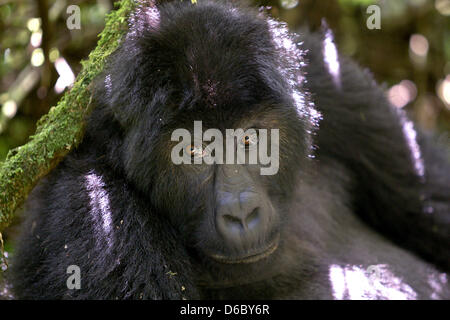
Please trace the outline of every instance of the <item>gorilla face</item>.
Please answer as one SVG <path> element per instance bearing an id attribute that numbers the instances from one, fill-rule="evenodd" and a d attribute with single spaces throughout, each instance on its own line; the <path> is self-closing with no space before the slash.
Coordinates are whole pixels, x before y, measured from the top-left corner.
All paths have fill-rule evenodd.
<path id="1" fill-rule="evenodd" d="M 292 168 L 300 168 L 306 153 L 305 146 L 288 140 L 290 136 L 304 136 L 303 127 L 291 105 L 277 106 L 272 104 L 264 108 L 257 106 L 251 109 L 253 115 L 244 114 L 240 117 L 227 118 L 233 120 L 222 123 L 204 118 L 201 113 L 193 111 L 183 111 L 184 116 L 188 119 L 182 127 L 193 133 L 191 120 L 200 120 L 210 128 L 219 129 L 225 137 L 227 128 L 260 129 L 280 129 L 280 169 L 275 175 L 261 175 L 261 163 L 253 164 L 226 163 L 222 164 L 174 164 L 170 157 L 172 148 L 178 143 L 170 140 L 170 133 L 181 127 L 166 124 L 150 150 L 160 158 L 152 160 L 159 165 L 155 168 L 154 185 L 150 188 L 151 198 L 156 209 L 167 214 L 174 226 L 180 230 L 188 245 L 207 258 L 219 264 L 249 264 L 256 263 L 272 254 L 279 246 L 281 224 L 286 218 L 287 206 L 297 179 Z M 235 142 L 233 148 L 243 148 L 248 158 L 251 146 L 256 147 L 262 141 L 255 137 L 245 134 L 234 138 Z M 209 142 L 205 142 L 197 155 L 196 145 L 189 141 L 185 148 L 195 157 L 203 157 Z M 216 107 L 215 113 L 220 118 L 230 106 Z"/>
<path id="2" fill-rule="evenodd" d="M 292 105 L 278 105 L 270 104 L 265 107 L 255 106 L 249 114 L 244 114 L 237 118 L 227 117 L 233 121 L 214 122 L 195 111 L 182 111 L 186 121 L 182 127 L 193 133 L 193 120 L 202 120 L 204 131 L 208 128 L 219 128 L 225 134 L 226 128 L 241 128 L 276 129 L 280 131 L 280 168 L 275 175 L 261 175 L 261 164 L 225 164 L 174 164 L 170 159 L 171 149 L 178 143 L 170 140 L 170 133 L 179 128 L 178 123 L 175 127 L 166 123 L 150 149 L 155 158 L 150 161 L 157 164 L 152 181 L 156 182 L 150 188 L 152 204 L 158 211 L 166 215 L 191 249 L 202 265 L 213 265 L 215 269 L 227 269 L 228 279 L 242 276 L 247 268 L 262 270 L 265 274 L 272 271 L 271 266 L 275 260 L 273 253 L 279 250 L 282 226 L 290 220 L 287 214 L 291 196 L 298 180 L 296 173 L 307 161 L 305 145 L 288 138 L 294 136 L 300 137 L 305 135 L 304 128 Z M 261 143 L 258 139 L 245 134 L 240 137 L 235 137 L 235 149 L 244 146 L 247 157 L 249 153 L 249 140 L 253 139 L 252 144 Z M 219 107 L 219 102 L 215 112 L 218 117 L 225 114 L 230 106 Z M 196 157 L 193 141 L 187 143 L 186 149 L 192 152 L 192 157 Z M 203 150 L 208 150 L 208 142 L 204 142 Z M 252 271 L 253 275 L 262 275 Z"/>
<path id="3" fill-rule="evenodd" d="M 110 90 L 109 106 L 124 129 L 122 160 L 128 179 L 144 194 L 148 195 L 150 211 L 166 216 L 184 240 L 187 248 L 192 251 L 191 257 L 217 270 L 226 270 L 228 279 L 245 277 L 250 267 L 254 276 L 262 275 L 253 268 L 269 273 L 271 264 L 283 245 L 283 225 L 289 223 L 288 211 L 291 197 L 298 180 L 297 173 L 308 165 L 311 148 L 311 131 L 314 126 L 306 97 L 297 86 L 301 85 L 299 70 L 301 53 L 292 51 L 295 46 L 284 30 L 274 31 L 275 25 L 271 25 L 264 19 L 246 18 L 246 10 L 230 15 L 228 5 L 216 6 L 214 10 L 173 10 L 170 17 L 160 16 L 157 25 L 145 21 L 137 36 L 129 36 L 112 58 L 111 73 L 106 76 Z M 223 156 L 232 149 L 238 154 L 240 149 L 244 150 L 248 161 L 250 148 L 259 148 L 262 141 L 259 130 L 264 129 L 268 131 L 268 143 L 265 150 L 271 150 L 271 130 L 278 129 L 278 170 L 273 175 L 261 175 L 260 153 L 256 163 L 238 162 L 183 164 L 175 164 L 171 157 L 172 151 L 179 143 L 171 138 L 175 130 L 182 129 L 195 136 L 195 121 L 201 121 L 203 134 L 209 129 L 216 129 L 227 139 L 227 130 L 243 129 L 244 134 L 234 136 L 232 146 L 224 143 Z M 182 150 L 191 154 L 193 160 L 204 157 L 204 152 L 214 140 L 199 144 L 194 140 L 186 142 Z M 128 86 L 127 93 L 115 91 L 114 86 Z M 286 77 L 287 69 L 298 81 L 290 81 Z M 245 134 L 250 129 L 255 129 L 255 134 Z M 281 48 L 277 43 L 289 44 Z M 222 23 L 212 27 L 217 20 Z M 182 29 L 184 37 L 178 37 Z"/>

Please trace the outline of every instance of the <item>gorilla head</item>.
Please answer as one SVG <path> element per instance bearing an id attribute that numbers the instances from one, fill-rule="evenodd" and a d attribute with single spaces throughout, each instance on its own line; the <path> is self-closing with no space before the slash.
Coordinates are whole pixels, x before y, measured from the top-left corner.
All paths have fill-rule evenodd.
<path id="1" fill-rule="evenodd" d="M 177 4 L 169 5 L 159 12 L 152 8 L 141 8 L 134 18 L 130 33 L 120 48 L 113 56 L 102 87 L 106 88 L 107 106 L 111 108 L 124 131 L 124 140 L 120 160 L 127 176 L 141 192 L 148 195 L 149 205 L 159 214 L 167 216 L 185 240 L 187 245 L 202 261 L 224 269 L 229 273 L 233 271 L 233 265 L 238 265 L 239 274 L 248 277 L 249 269 L 263 263 L 261 270 L 268 270 L 282 244 L 282 225 L 290 222 L 287 216 L 290 199 L 298 181 L 298 171 L 307 166 L 311 149 L 311 132 L 318 119 L 305 94 L 301 93 L 301 78 L 302 53 L 293 42 L 284 26 L 257 16 L 253 11 L 243 9 L 239 11 L 227 4 L 204 3 L 199 7 Z M 172 141 L 173 131 L 184 128 L 194 136 L 194 121 L 200 121 L 204 132 L 213 128 L 219 130 L 227 138 L 227 129 L 242 129 L 242 134 L 237 133 L 233 137 L 235 144 L 229 148 L 243 149 L 248 154 L 251 148 L 260 149 L 258 143 L 270 141 L 272 129 L 278 129 L 277 149 L 279 156 L 279 167 L 275 174 L 261 175 L 261 160 L 254 163 L 225 162 L 225 153 L 230 151 L 224 137 L 223 161 L 212 163 L 173 164 L 172 151 L 179 144 L 181 151 L 197 159 L 204 157 L 212 142 Z M 259 129 L 267 129 L 267 139 L 261 139 Z M 248 134 L 248 129 L 256 129 L 254 134 Z M 253 275 L 261 274 L 252 270 Z"/>

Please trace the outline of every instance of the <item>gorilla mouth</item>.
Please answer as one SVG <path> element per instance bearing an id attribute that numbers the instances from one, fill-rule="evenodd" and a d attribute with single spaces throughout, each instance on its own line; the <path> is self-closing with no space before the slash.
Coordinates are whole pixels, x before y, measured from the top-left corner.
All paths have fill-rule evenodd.
<path id="1" fill-rule="evenodd" d="M 214 254 L 210 256 L 212 258 L 217 261 L 221 263 L 230 264 L 248 264 L 256 262 L 271 255 L 278 248 L 279 238 L 278 234 L 277 237 L 263 250 L 259 252 L 237 257 L 231 257 L 218 254 Z"/>

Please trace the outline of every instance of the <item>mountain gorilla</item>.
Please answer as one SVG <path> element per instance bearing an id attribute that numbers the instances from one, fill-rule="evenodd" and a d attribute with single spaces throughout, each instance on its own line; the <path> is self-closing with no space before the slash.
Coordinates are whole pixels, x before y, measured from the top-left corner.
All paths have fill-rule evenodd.
<path id="1" fill-rule="evenodd" d="M 18 298 L 137 299 L 286 299 L 437 299 L 450 297 L 447 275 L 450 259 L 448 248 L 450 189 L 449 159 L 427 136 L 417 135 L 412 124 L 403 114 L 389 104 L 369 73 L 360 69 L 355 63 L 337 55 L 330 32 L 291 34 L 285 26 L 247 7 L 237 6 L 231 2 L 204 0 L 193 6 L 189 1 L 139 6 L 130 18 L 130 29 L 117 51 L 111 56 L 94 92 L 95 107 L 83 143 L 35 188 L 28 203 L 27 219 L 12 267 L 12 277 L 15 294 Z M 278 129 L 278 166 L 275 174 L 261 174 L 264 163 L 223 163 L 175 164 L 171 153 L 181 142 L 172 137 L 176 129 L 194 133 L 194 121 L 201 121 L 204 129 L 216 129 L 225 134 L 227 129 Z M 232 141 L 248 153 L 262 141 L 261 133 L 249 134 L 234 135 Z M 187 141 L 179 153 L 202 160 L 209 144 Z M 79 289 L 70 287 L 74 265 L 79 267 Z"/>

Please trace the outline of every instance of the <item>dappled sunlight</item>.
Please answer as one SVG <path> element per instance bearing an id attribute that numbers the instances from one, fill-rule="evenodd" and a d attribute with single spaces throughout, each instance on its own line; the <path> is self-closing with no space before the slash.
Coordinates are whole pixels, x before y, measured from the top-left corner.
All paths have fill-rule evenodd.
<path id="1" fill-rule="evenodd" d="M 413 122 L 407 119 L 406 115 L 402 112 L 399 112 L 400 120 L 402 127 L 403 134 L 405 138 L 411 153 L 411 158 L 417 175 L 423 176 L 425 170 L 424 163 L 422 157 L 421 151 L 416 139 L 417 137 L 417 132 L 415 131 Z"/>
<path id="2" fill-rule="evenodd" d="M 338 59 L 338 54 L 336 46 L 334 42 L 333 32 L 329 29 L 325 32 L 325 38 L 323 42 L 323 50 L 324 60 L 328 68 L 328 70 L 334 81 L 337 86 L 340 86 L 340 65 Z"/>
<path id="3" fill-rule="evenodd" d="M 70 66 L 64 58 L 61 57 L 57 59 L 56 60 L 54 64 L 57 71 L 59 75 L 59 77 L 55 85 L 54 89 L 56 93 L 61 93 L 66 87 L 70 87 L 74 82 L 75 80 L 75 76 Z"/>
<path id="4" fill-rule="evenodd" d="M 425 65 L 427 57 L 429 50 L 429 44 L 428 40 L 424 35 L 420 34 L 414 34 L 410 36 L 409 47 L 409 53 L 411 61 L 418 66 L 422 66 Z"/>
<path id="5" fill-rule="evenodd" d="M 109 196 L 105 188 L 103 178 L 92 171 L 87 175 L 85 177 L 87 191 L 88 190 L 90 201 L 90 212 L 94 226 L 94 231 L 96 235 L 97 242 L 101 241 L 107 243 L 108 249 L 112 247 L 113 238 L 112 237 L 113 225 L 112 221 Z M 99 245 L 103 247 L 104 243 L 101 243 Z"/>
<path id="6" fill-rule="evenodd" d="M 446 107 L 450 109 L 450 74 L 446 75 L 445 79 L 439 81 L 437 85 L 437 93 L 439 97 L 446 106 Z"/>
<path id="7" fill-rule="evenodd" d="M 398 108 L 402 108 L 415 99 L 417 95 L 417 88 L 413 81 L 407 80 L 402 80 L 400 83 L 395 85 L 390 88 L 387 94 L 388 100 L 389 98 L 390 103 Z"/>
<path id="8" fill-rule="evenodd" d="M 299 37 L 297 34 L 290 32 L 286 24 L 269 18 L 267 19 L 272 38 L 277 50 L 280 54 L 280 60 L 281 62 L 279 70 L 285 79 L 287 79 L 291 89 L 291 96 L 294 102 L 298 115 L 302 118 L 306 119 L 314 126 L 318 126 L 322 116 L 315 107 L 314 103 L 306 99 L 305 95 L 302 91 L 302 86 L 305 82 L 305 78 L 303 74 L 303 69 L 306 65 L 304 58 L 305 52 L 299 47 L 303 44 L 300 41 L 296 42 Z"/>
<path id="9" fill-rule="evenodd" d="M 444 290 L 444 286 L 446 286 L 448 282 L 447 275 L 448 274 L 442 273 L 438 275 L 434 273 L 432 273 L 428 275 L 428 277 L 427 282 L 432 289 L 433 291 L 430 297 L 430 298 L 435 300 L 439 299 L 443 299 L 446 297 L 442 297 L 441 294 L 442 294 Z"/>
<path id="10" fill-rule="evenodd" d="M 401 278 L 397 277 L 389 270 L 387 265 L 383 264 L 370 266 L 365 269 L 361 266 L 349 265 L 341 266 L 334 264 L 329 266 L 329 280 L 331 284 L 334 299 L 339 300 L 347 299 L 356 300 L 371 300 L 378 299 L 401 300 L 412 300 L 417 299 L 417 294 L 411 287 L 403 282 Z"/>
<path id="11" fill-rule="evenodd" d="M 129 30 L 126 37 L 129 39 L 133 39 L 138 37 L 142 35 L 149 27 L 155 30 L 159 28 L 160 22 L 160 12 L 156 7 L 152 6 L 140 5 L 135 11 L 134 13 L 130 15 L 128 22 Z"/>
<path id="12" fill-rule="evenodd" d="M 110 97 L 112 93 L 112 83 L 111 76 L 109 73 L 107 76 L 106 74 L 105 81 L 105 87 L 107 96 Z"/>

